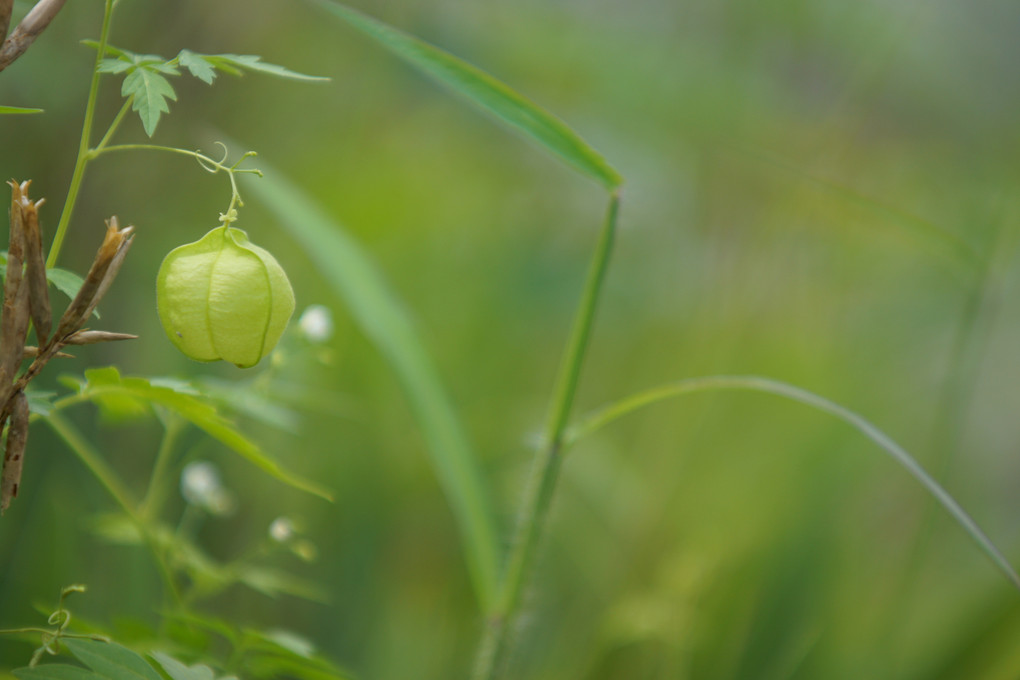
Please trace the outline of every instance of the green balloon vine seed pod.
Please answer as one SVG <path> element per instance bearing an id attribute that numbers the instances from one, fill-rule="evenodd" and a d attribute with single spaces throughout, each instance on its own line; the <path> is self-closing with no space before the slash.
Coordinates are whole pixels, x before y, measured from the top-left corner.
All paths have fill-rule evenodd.
<path id="1" fill-rule="evenodd" d="M 157 302 L 160 320 L 170 340 L 189 358 L 207 362 L 222 359 L 244 368 L 253 366 L 274 348 L 294 311 L 295 301 L 292 288 L 283 269 L 269 252 L 250 243 L 245 232 L 233 227 L 222 226 L 209 231 L 201 240 L 175 248 L 164 259 L 157 277 Z"/>

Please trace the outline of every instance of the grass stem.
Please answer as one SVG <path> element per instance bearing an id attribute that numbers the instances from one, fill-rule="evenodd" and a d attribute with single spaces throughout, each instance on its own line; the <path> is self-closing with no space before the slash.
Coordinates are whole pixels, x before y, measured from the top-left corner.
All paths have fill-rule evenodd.
<path id="1" fill-rule="evenodd" d="M 598 243 L 589 268 L 583 293 L 559 371 L 542 444 L 533 461 L 531 474 L 522 502 L 516 531 L 494 609 L 489 614 L 477 656 L 474 677 L 478 680 L 490 680 L 499 677 L 506 662 L 520 610 L 520 603 L 551 504 L 562 460 L 563 441 L 567 423 L 574 400 L 614 241 L 619 205 L 619 193 L 612 192 Z"/>

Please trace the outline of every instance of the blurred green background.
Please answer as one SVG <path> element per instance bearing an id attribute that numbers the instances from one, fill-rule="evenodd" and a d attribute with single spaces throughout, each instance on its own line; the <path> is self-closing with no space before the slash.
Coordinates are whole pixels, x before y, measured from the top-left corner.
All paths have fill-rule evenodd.
<path id="1" fill-rule="evenodd" d="M 1020 560 L 1020 361 L 1020 252 L 1020 5 L 1011 0 L 863 2 L 788 0 L 392 1 L 359 7 L 486 69 L 566 120 L 614 163 L 627 179 L 618 242 L 578 398 L 577 414 L 644 388 L 693 375 L 753 373 L 788 381 L 840 402 L 872 420 L 927 465 L 1015 562 Z M 904 472 L 856 432 L 827 416 L 764 395 L 721 393 L 656 405 L 582 442 L 567 459 L 508 677 L 536 679 L 771 678 L 1020 678 L 1020 596 Z M 181 49 L 249 54 L 333 81 L 308 85 L 260 77 L 174 80 L 180 96 L 153 141 L 215 154 L 216 139 L 235 139 L 316 197 L 371 252 L 416 320 L 479 455 L 507 541 L 604 204 L 603 192 L 522 139 L 502 129 L 309 3 L 239 1 L 126 2 L 118 10 L 111 41 L 122 48 L 171 56 Z M 232 588 L 206 608 L 241 625 L 297 630 L 362 679 L 464 678 L 481 628 L 450 512 L 432 472 L 422 438 L 394 376 L 301 250 L 254 199 L 238 223 L 288 269 L 301 309 L 315 303 L 332 308 L 337 329 L 327 348 L 312 349 L 294 334 L 284 340 L 278 370 L 307 397 L 293 432 L 248 419 L 243 428 L 286 464 L 336 491 L 333 505 L 285 488 L 192 429 L 184 437 L 187 457 L 214 461 L 238 503 L 235 514 L 202 522 L 197 537 L 213 556 L 230 560 L 262 540 L 274 517 L 295 517 L 319 553 L 310 565 L 283 555 L 277 564 L 325 587 L 326 604 Z M 82 349 L 64 372 L 116 363 L 127 374 L 247 380 L 253 373 L 187 361 L 164 337 L 155 312 L 154 275 L 165 253 L 214 227 L 230 196 L 226 177 L 206 175 L 191 159 L 140 153 L 105 157 L 91 166 L 60 265 L 83 273 L 111 213 L 138 227 L 135 247 L 102 308 L 102 328 L 141 334 L 134 343 Z M 154 619 L 159 579 L 142 549 L 106 545 L 90 529 L 90 517 L 115 508 L 103 490 L 45 426 L 33 426 L 21 495 L 0 523 L 0 628 L 42 623 L 33 603 L 49 607 L 62 586 L 81 581 L 91 589 L 71 602 L 77 615 L 108 624 L 124 618 Z M 44 115 L 0 118 L 0 177 L 31 178 L 52 234 L 73 165 L 93 54 L 77 41 L 98 36 L 101 2 L 72 2 L 23 58 L 0 75 L 0 104 L 44 107 Z M 143 488 L 160 437 L 155 419 L 105 423 L 86 405 L 70 414 L 137 488 Z M 30 646 L 0 639 L 0 669 L 26 663 Z M 115 85 L 105 82 L 97 120 L 108 121 L 121 105 Z M 120 141 L 144 141 L 138 120 L 128 120 Z M 62 391 L 51 368 L 38 384 Z M 173 524 L 184 505 L 175 498 L 168 513 Z"/>

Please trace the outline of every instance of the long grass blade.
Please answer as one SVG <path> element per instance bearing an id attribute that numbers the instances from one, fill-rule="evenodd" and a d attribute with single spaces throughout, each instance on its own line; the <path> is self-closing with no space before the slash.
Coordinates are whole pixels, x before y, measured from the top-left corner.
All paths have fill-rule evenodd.
<path id="1" fill-rule="evenodd" d="M 313 199 L 260 163 L 266 172 L 267 179 L 247 182 L 247 189 L 270 208 L 310 257 L 337 295 L 344 300 L 354 320 L 384 356 L 399 378 L 426 441 L 435 472 L 450 504 L 464 541 L 467 561 L 482 608 L 487 610 L 495 595 L 498 558 L 496 532 L 488 494 L 465 434 L 433 364 L 409 316 L 370 257 Z"/>
<path id="2" fill-rule="evenodd" d="M 532 138 L 547 150 L 562 158 L 575 168 L 611 190 L 622 184 L 622 177 L 599 153 L 561 120 L 482 70 L 445 51 L 346 6 L 331 0 L 313 0 L 332 14 L 373 39 L 397 56 L 506 123 Z"/>
<path id="3" fill-rule="evenodd" d="M 697 392 L 720 390 L 736 390 L 762 392 L 784 397 L 830 414 L 852 426 L 879 446 L 914 477 L 957 522 L 1016 588 L 1020 591 L 1020 577 L 1002 553 L 948 492 L 905 450 L 875 426 L 858 414 L 836 403 L 803 389 L 782 382 L 755 376 L 711 376 L 684 380 L 642 392 L 607 406 L 591 414 L 568 432 L 565 447 L 570 445 L 616 420 L 645 406 L 676 397 Z"/>

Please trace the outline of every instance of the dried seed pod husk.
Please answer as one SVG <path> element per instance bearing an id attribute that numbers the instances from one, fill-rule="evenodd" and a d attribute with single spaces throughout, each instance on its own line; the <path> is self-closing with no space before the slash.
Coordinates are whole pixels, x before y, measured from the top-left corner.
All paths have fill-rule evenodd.
<path id="1" fill-rule="evenodd" d="M 92 312 L 112 282 L 124 258 L 132 240 L 133 227 L 129 226 L 121 230 L 115 216 L 107 222 L 107 230 L 102 243 L 78 293 L 65 311 L 60 320 L 54 339 L 62 339 L 79 329 Z"/>
<path id="2" fill-rule="evenodd" d="M 20 183 L 10 182 L 13 196 L 10 217 L 10 237 L 2 314 L 0 318 L 0 396 L 5 404 L 10 396 L 10 386 L 21 362 L 30 315 L 28 301 L 28 287 L 23 277 L 24 247 L 24 198 L 29 182 Z"/>
<path id="3" fill-rule="evenodd" d="M 137 339 L 137 335 L 94 330 L 81 330 L 65 338 L 64 344 L 73 345 L 86 345 L 112 341 L 120 341 L 124 340 Z"/>
<path id="4" fill-rule="evenodd" d="M 28 286 L 31 317 L 40 346 L 45 345 L 52 326 L 51 306 L 49 298 L 44 255 L 42 249 L 42 237 L 38 217 L 38 208 L 43 204 L 43 200 L 32 203 L 26 195 L 22 197 L 23 230 L 25 250 L 26 274 Z"/>
<path id="5" fill-rule="evenodd" d="M 25 346 L 23 352 L 23 359 L 34 359 L 40 355 L 40 348 L 33 346 Z M 50 356 L 62 358 L 74 358 L 73 355 L 62 352 L 55 352 Z"/>
<path id="6" fill-rule="evenodd" d="M 2 472 L 0 476 L 0 514 L 4 513 L 10 505 L 12 500 L 18 495 L 23 466 L 24 454 L 26 450 L 29 426 L 29 409 L 27 399 L 23 391 L 19 390 L 12 398 L 12 405 Z"/>

